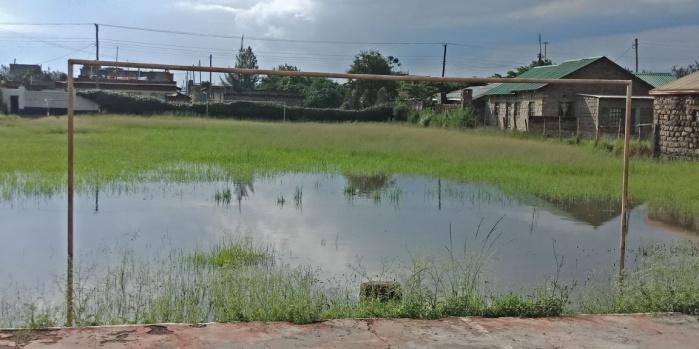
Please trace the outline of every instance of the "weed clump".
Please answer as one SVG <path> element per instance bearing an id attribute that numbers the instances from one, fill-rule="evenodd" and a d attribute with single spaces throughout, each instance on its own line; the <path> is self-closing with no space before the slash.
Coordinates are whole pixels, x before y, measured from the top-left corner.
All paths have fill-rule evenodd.
<path id="1" fill-rule="evenodd" d="M 692 246 L 656 246 L 649 248 L 645 248 L 638 251 L 639 264 L 637 268 L 627 273 L 621 282 L 617 282 L 612 288 L 612 292 L 607 291 L 593 290 L 586 295 L 581 304 L 583 311 L 591 313 L 625 313 L 658 312 L 678 312 L 688 314 L 699 314 L 699 258 L 699 248 Z"/>
<path id="2" fill-rule="evenodd" d="M 191 256 L 191 262 L 196 266 L 210 266 L 222 268 L 240 268 L 246 266 L 251 266 L 258 265 L 272 261 L 274 257 L 270 249 L 262 247 L 256 246 L 250 241 L 234 241 L 217 245 L 211 251 L 196 251 Z"/>

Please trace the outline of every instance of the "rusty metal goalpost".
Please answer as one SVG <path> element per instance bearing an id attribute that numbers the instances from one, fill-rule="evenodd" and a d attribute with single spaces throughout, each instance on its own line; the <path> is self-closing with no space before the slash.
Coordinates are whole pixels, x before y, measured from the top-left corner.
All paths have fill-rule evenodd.
<path id="1" fill-rule="evenodd" d="M 160 70 L 240 74 L 297 77 L 311 77 L 356 80 L 423 82 L 460 83 L 473 84 L 500 83 L 532 83 L 570 85 L 613 85 L 626 87 L 625 122 L 621 196 L 621 214 L 618 280 L 623 280 L 625 261 L 626 239 L 628 232 L 628 187 L 632 109 L 633 80 L 597 79 L 541 79 L 507 78 L 453 77 L 440 77 L 405 75 L 382 75 L 292 71 L 195 66 L 148 63 L 107 61 L 99 60 L 69 59 L 67 63 L 67 79 L 66 90 L 68 95 L 67 106 L 67 262 L 66 289 L 66 326 L 73 326 L 74 317 L 73 308 L 73 262 L 74 250 L 73 245 L 74 219 L 74 101 L 75 97 L 74 70 L 75 65 L 107 66 L 125 68 L 156 69 Z"/>

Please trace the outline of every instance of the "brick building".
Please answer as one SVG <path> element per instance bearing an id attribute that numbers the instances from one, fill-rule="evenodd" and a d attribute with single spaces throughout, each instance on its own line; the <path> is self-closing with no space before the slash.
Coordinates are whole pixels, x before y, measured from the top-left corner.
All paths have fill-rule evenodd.
<path id="1" fill-rule="evenodd" d="M 481 105 L 479 118 L 491 125 L 496 125 L 503 129 L 508 129 L 554 135 L 577 135 L 594 137 L 605 134 L 617 136 L 625 114 L 624 98 L 626 94 L 625 86 L 599 85 L 558 85 L 527 83 L 496 84 L 479 98 L 474 98 L 474 105 Z M 519 78 L 560 79 L 612 79 L 633 80 L 633 131 L 636 135 L 641 129 L 642 135 L 648 135 L 652 126 L 652 100 L 649 96 L 652 85 L 605 57 L 596 57 L 564 62 L 560 64 L 533 68 L 518 76 Z"/>
<path id="2" fill-rule="evenodd" d="M 699 72 L 697 72 L 655 89 L 649 93 L 655 97 L 654 110 L 655 122 L 659 130 L 659 136 L 657 140 L 659 150 L 661 157 L 676 159 L 699 159 Z"/>

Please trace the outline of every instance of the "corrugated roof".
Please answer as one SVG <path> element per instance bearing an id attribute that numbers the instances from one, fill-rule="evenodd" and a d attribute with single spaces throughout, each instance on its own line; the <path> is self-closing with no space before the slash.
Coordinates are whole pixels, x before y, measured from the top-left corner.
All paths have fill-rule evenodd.
<path id="1" fill-rule="evenodd" d="M 577 60 L 567 61 L 556 65 L 536 67 L 532 68 L 516 77 L 520 78 L 543 79 L 560 79 L 604 57 L 594 57 Z M 485 95 L 505 95 L 520 91 L 528 91 L 537 90 L 547 85 L 546 84 L 532 83 L 503 83 L 489 90 Z"/>
<path id="2" fill-rule="evenodd" d="M 635 73 L 635 75 L 649 84 L 655 88 L 665 85 L 671 82 L 676 80 L 676 77 L 671 73 Z"/>
<path id="3" fill-rule="evenodd" d="M 699 72 L 694 72 L 696 73 L 691 74 L 655 89 L 651 91 L 651 95 L 674 94 L 699 94 Z"/>
<path id="4" fill-rule="evenodd" d="M 472 89 L 472 99 L 474 100 L 479 98 L 485 95 L 489 91 L 495 87 L 501 85 L 498 83 L 496 84 L 491 84 L 480 86 L 472 86 L 467 89 Z M 462 97 L 462 88 L 448 93 L 446 98 L 449 100 L 456 100 L 460 101 Z"/>

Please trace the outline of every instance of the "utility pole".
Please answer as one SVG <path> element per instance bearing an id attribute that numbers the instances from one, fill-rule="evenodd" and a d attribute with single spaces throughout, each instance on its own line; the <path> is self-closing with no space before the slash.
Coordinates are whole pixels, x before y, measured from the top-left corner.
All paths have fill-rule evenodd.
<path id="1" fill-rule="evenodd" d="M 99 25 L 96 23 L 94 23 L 95 29 L 95 36 L 96 54 L 96 60 L 99 60 Z"/>
<path id="2" fill-rule="evenodd" d="M 638 38 L 635 38 L 634 43 L 632 46 L 632 47 L 635 51 L 635 72 L 638 73 L 639 71 L 639 47 Z"/>
<path id="3" fill-rule="evenodd" d="M 116 46 L 116 62 L 118 62 L 119 56 L 119 46 Z"/>
<path id="4" fill-rule="evenodd" d="M 448 43 L 444 43 L 443 46 L 443 51 L 442 72 L 442 77 L 445 77 L 446 69 L 446 59 Z M 445 92 L 445 87 L 443 84 L 441 90 L 440 95 L 440 103 L 442 104 L 446 104 L 447 100 L 446 91 Z"/>
<path id="5" fill-rule="evenodd" d="M 542 60 L 542 38 L 540 33 L 538 36 L 539 47 L 538 62 L 540 63 L 544 62 Z"/>
<path id="6" fill-rule="evenodd" d="M 209 85 L 212 86 L 212 73 L 210 70 L 209 75 Z M 212 68 L 213 67 L 212 62 L 212 54 L 210 54 L 209 57 L 210 68 Z"/>
<path id="7" fill-rule="evenodd" d="M 445 77 L 446 65 L 446 59 L 448 43 L 444 43 L 443 46 L 443 52 L 442 71 L 442 77 Z"/>
<path id="8" fill-rule="evenodd" d="M 200 80 L 199 81 L 201 86 L 202 82 L 202 73 L 200 69 L 199 72 L 199 76 Z M 199 68 L 201 68 L 201 60 L 199 60 L 198 63 Z"/>
<path id="9" fill-rule="evenodd" d="M 548 40 L 547 42 L 546 40 L 544 43 L 544 60 L 547 60 L 547 48 L 549 44 Z"/>

